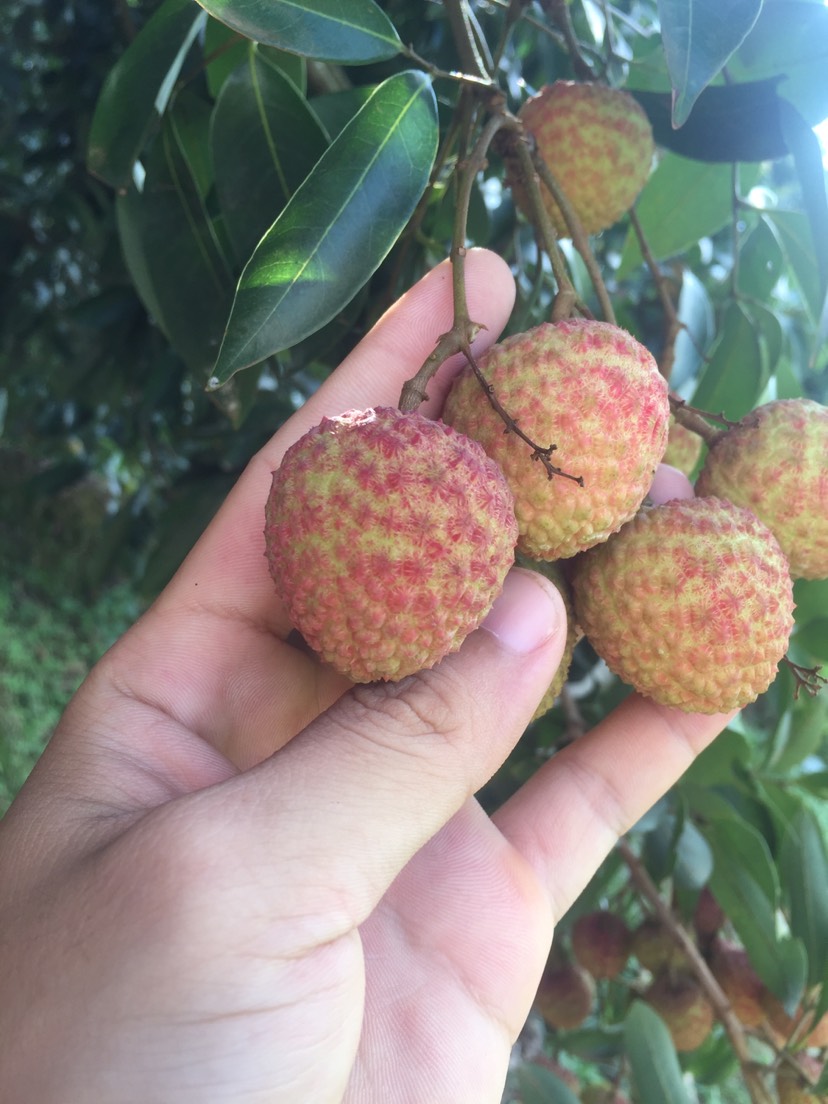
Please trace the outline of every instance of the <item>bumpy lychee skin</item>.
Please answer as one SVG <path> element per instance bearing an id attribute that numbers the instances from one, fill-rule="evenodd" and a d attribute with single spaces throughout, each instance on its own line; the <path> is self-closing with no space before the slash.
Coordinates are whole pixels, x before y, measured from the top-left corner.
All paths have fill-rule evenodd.
<path id="1" fill-rule="evenodd" d="M 457 648 L 488 612 L 513 561 L 517 532 L 511 492 L 497 467 L 474 442 L 441 423 L 388 407 L 325 418 L 289 449 L 275 474 L 266 509 L 266 544 L 270 571 L 293 624 L 322 659 L 356 682 L 399 679 L 432 665 Z"/>
<path id="2" fill-rule="evenodd" d="M 514 493 L 520 533 L 518 548 L 527 555 L 542 560 L 565 559 L 604 540 L 634 515 L 647 493 L 655 469 L 666 447 L 669 412 L 667 385 L 650 353 L 626 331 L 604 322 L 569 320 L 554 324 L 546 323 L 494 345 L 480 359 L 480 369 L 508 414 L 538 447 L 557 446 L 551 461 L 567 474 L 583 477 L 584 486 L 556 475 L 550 480 L 542 463 L 533 460 L 530 448 L 514 433 L 504 432 L 504 424 L 468 367 L 455 378 L 442 415 L 450 425 L 479 441 L 504 472 Z"/>
<path id="3" fill-rule="evenodd" d="M 539 152 L 553 173 L 587 233 L 596 233 L 614 224 L 633 204 L 649 175 L 654 149 L 652 130 L 646 115 L 635 99 L 625 92 L 599 84 L 559 81 L 545 87 L 523 105 L 519 115 L 525 127 L 535 138 Z M 546 189 L 541 188 L 544 203 L 559 235 L 568 238 L 569 232 L 560 209 Z M 514 172 L 510 167 L 516 202 L 528 214 L 528 202 Z"/>
<path id="4" fill-rule="evenodd" d="M 535 1000 L 535 1005 L 549 1027 L 561 1030 L 570 1030 L 580 1026 L 589 1015 L 593 1006 L 595 995 L 595 987 L 591 976 L 582 968 L 573 964 L 564 964 L 554 967 L 548 967 L 542 977 Z"/>
<path id="5" fill-rule="evenodd" d="M 701 454 L 703 442 L 701 437 L 678 422 L 677 423 L 671 414 L 669 427 L 667 447 L 663 457 L 663 462 L 676 468 L 689 476 L 695 469 Z"/>
<path id="6" fill-rule="evenodd" d="M 631 951 L 638 959 L 641 966 L 655 974 L 663 970 L 674 971 L 688 967 L 687 955 L 678 944 L 664 924 L 657 917 L 646 917 L 635 930 L 632 937 Z"/>
<path id="7" fill-rule="evenodd" d="M 809 399 L 776 400 L 757 408 L 713 444 L 698 479 L 697 492 L 703 495 L 716 495 L 752 510 L 774 533 L 788 559 L 793 577 L 812 579 L 828 577 L 828 408 Z"/>
<path id="8" fill-rule="evenodd" d="M 572 577 L 577 617 L 593 647 L 616 675 L 656 702 L 690 711 L 715 713 L 743 707 L 767 689 L 786 650 L 793 623 L 792 584 L 786 560 L 774 536 L 750 511 L 712 497 L 676 500 L 643 510 L 619 533 L 575 562 Z"/>

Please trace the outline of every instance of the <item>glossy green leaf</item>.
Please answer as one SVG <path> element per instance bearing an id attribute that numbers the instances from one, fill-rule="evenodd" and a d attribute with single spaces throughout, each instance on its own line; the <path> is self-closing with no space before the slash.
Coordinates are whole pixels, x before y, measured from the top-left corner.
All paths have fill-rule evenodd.
<path id="1" fill-rule="evenodd" d="M 429 80 L 419 72 L 404 72 L 384 82 L 329 148 L 263 239 L 242 273 L 211 386 L 219 386 L 237 371 L 303 339 L 331 319 L 352 297 L 382 262 L 407 222 L 427 184 L 436 151 L 437 133 L 436 104 Z"/>
<path id="2" fill-rule="evenodd" d="M 166 0 L 137 36 L 107 76 L 91 123 L 86 164 L 90 171 L 114 187 L 123 188 L 131 181 L 134 165 L 166 108 L 174 85 L 191 45 L 206 22 L 206 16 L 189 0 Z"/>
<path id="3" fill-rule="evenodd" d="M 732 302 L 727 306 L 721 327 L 720 337 L 702 373 L 692 401 L 693 405 L 713 413 L 723 413 L 732 420 L 738 420 L 755 406 L 767 381 L 764 369 L 760 336 L 746 310 L 740 303 Z"/>
<path id="4" fill-rule="evenodd" d="M 373 0 L 296 0 L 198 0 L 213 17 L 252 40 L 311 58 L 353 64 L 375 62 L 392 57 L 399 52 L 401 43 L 392 23 Z"/>
<path id="5" fill-rule="evenodd" d="M 724 5 L 718 0 L 658 0 L 658 9 L 665 54 L 673 88 L 673 125 L 678 128 L 685 122 L 699 94 L 718 73 L 754 25 L 762 6 L 762 0 L 732 0 Z"/>
<path id="6" fill-rule="evenodd" d="M 790 904 L 790 922 L 792 934 L 802 940 L 808 955 L 808 982 L 815 985 L 825 978 L 828 963 L 828 854 L 819 824 L 806 809 L 802 809 L 790 827 L 781 847 L 779 869 Z"/>
<path id="7" fill-rule="evenodd" d="M 295 85 L 277 68 L 264 59 L 255 45 L 249 43 L 244 62 L 224 83 L 213 113 L 210 147 L 219 201 L 227 229 L 240 262 L 246 261 L 265 232 L 272 224 L 326 149 L 327 139 L 316 117 Z"/>
<path id="8" fill-rule="evenodd" d="M 239 66 L 245 62 L 251 44 L 248 39 L 213 18 L 208 18 L 204 39 L 205 70 L 209 91 L 214 98 L 218 97 L 224 83 Z M 282 71 L 304 95 L 307 84 L 307 63 L 303 57 L 260 44 L 258 51 L 261 57 Z"/>
<path id="9" fill-rule="evenodd" d="M 656 259 L 661 260 L 678 254 L 725 225 L 732 216 L 732 170 L 730 166 L 712 164 L 690 160 L 674 154 L 665 154 L 646 185 L 635 207 L 646 239 Z M 619 277 L 626 276 L 643 261 L 635 233 L 630 228 L 624 246 L 619 271 Z M 744 170 L 743 188 L 748 187 L 756 173 L 752 170 Z"/>
<path id="10" fill-rule="evenodd" d="M 828 82 L 824 79 L 828 68 L 828 7 L 803 0 L 785 0 L 785 3 L 765 3 L 756 24 L 728 64 L 728 74 L 735 82 L 777 79 L 779 95 L 794 105 L 812 127 L 828 116 Z"/>
<path id="11" fill-rule="evenodd" d="M 739 252 L 739 265 L 738 269 L 739 291 L 745 295 L 761 301 L 766 301 L 784 269 L 784 256 L 777 237 L 766 219 L 760 218 L 756 225 L 742 242 Z"/>
<path id="12" fill-rule="evenodd" d="M 213 229 L 175 127 L 175 119 L 169 116 L 146 162 L 146 176 L 141 192 L 134 186 L 118 200 L 117 211 L 122 248 L 131 275 L 150 314 L 191 369 L 205 378 L 218 349 L 222 324 L 232 299 L 233 276 Z"/>
<path id="13" fill-rule="evenodd" d="M 363 106 L 375 89 L 369 85 L 364 85 L 344 90 L 315 96 L 310 101 L 310 106 L 325 129 L 331 139 L 335 138 Z"/>
<path id="14" fill-rule="evenodd" d="M 578 1099 L 567 1085 L 551 1070 L 537 1063 L 527 1063 L 519 1068 L 517 1079 L 522 1104 L 578 1104 Z"/>
<path id="15" fill-rule="evenodd" d="M 625 1045 L 635 1092 L 635 1099 L 641 1104 L 691 1104 L 683 1082 L 681 1068 L 668 1029 L 659 1015 L 642 1001 L 634 1001 L 624 1021 Z"/>
<path id="16" fill-rule="evenodd" d="M 804 985 L 807 965 L 803 946 L 796 940 L 780 937 L 777 931 L 776 915 L 779 893 L 777 873 L 766 842 L 758 832 L 735 814 L 707 824 L 702 828 L 714 854 L 714 869 L 709 885 L 740 938 L 758 975 L 778 997 L 789 1005 L 800 998 Z"/>

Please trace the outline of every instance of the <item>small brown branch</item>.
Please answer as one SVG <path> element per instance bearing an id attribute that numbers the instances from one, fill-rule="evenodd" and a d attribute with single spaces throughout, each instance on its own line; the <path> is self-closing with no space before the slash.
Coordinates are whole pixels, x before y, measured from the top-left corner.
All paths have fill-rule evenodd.
<path id="1" fill-rule="evenodd" d="M 474 75 L 484 81 L 488 80 L 490 74 L 486 64 L 491 61 L 482 56 L 474 22 L 475 18 L 466 0 L 446 0 L 444 5 L 461 64 L 466 72 Z"/>
<path id="2" fill-rule="evenodd" d="M 573 244 L 583 260 L 598 298 L 602 313 L 606 321 L 616 324 L 613 308 L 599 266 L 590 246 L 587 235 L 574 209 L 554 175 L 535 147 L 532 157 L 535 168 L 541 180 L 552 196 L 560 210 L 572 238 Z"/>
<path id="3" fill-rule="evenodd" d="M 464 354 L 468 362 L 485 393 L 491 406 L 504 422 L 504 432 L 513 432 L 530 447 L 532 460 L 541 462 L 546 470 L 548 479 L 556 476 L 567 479 L 583 487 L 585 482 L 582 476 L 575 476 L 552 464 L 550 457 L 557 448 L 555 443 L 545 446 L 539 445 L 520 429 L 517 423 L 508 413 L 498 399 L 493 387 L 484 377 L 470 349 L 463 349 Z"/>
<path id="4" fill-rule="evenodd" d="M 466 295 L 464 267 L 466 252 L 466 229 L 472 188 L 478 172 L 482 169 L 491 143 L 497 133 L 506 123 L 505 114 L 496 114 L 489 119 L 482 131 L 471 154 L 458 168 L 457 194 L 451 252 L 454 317 L 452 329 L 440 337 L 436 347 L 413 377 L 403 384 L 399 405 L 403 412 L 413 411 L 427 396 L 426 386 L 440 366 L 450 356 L 462 351 L 469 357 L 471 344 L 482 326 L 470 320 Z"/>
<path id="5" fill-rule="evenodd" d="M 678 335 L 684 327 L 678 317 L 677 310 L 670 293 L 667 280 L 661 270 L 649 246 L 635 208 L 631 208 L 629 215 L 630 221 L 639 243 L 642 255 L 654 281 L 665 316 L 665 331 L 664 346 L 659 362 L 659 369 L 664 378 L 669 381 L 675 359 L 675 346 Z"/>
<path id="6" fill-rule="evenodd" d="M 497 89 L 495 82 L 488 77 L 482 77 L 457 70 L 443 70 L 419 55 L 409 44 L 401 49 L 402 53 L 435 79 L 443 79 L 469 86 L 477 90 L 492 91 Z"/>
<path id="7" fill-rule="evenodd" d="M 774 1099 L 749 1055 L 746 1036 L 741 1023 L 733 1011 L 728 1000 L 695 943 L 664 900 L 641 862 L 625 839 L 618 841 L 618 851 L 629 869 L 631 880 L 685 955 L 691 968 L 726 1032 L 741 1068 L 745 1084 L 753 1104 L 775 1104 Z"/>
<path id="8" fill-rule="evenodd" d="M 738 423 L 729 422 L 722 414 L 717 415 L 702 411 L 689 405 L 681 398 L 671 391 L 669 397 L 671 411 L 676 421 L 702 438 L 710 448 L 722 435 L 724 430 L 716 429 L 708 424 L 707 418 L 718 422 L 727 428 L 731 428 Z"/>
<path id="9" fill-rule="evenodd" d="M 798 700 L 800 692 L 804 689 L 809 696 L 814 697 L 819 693 L 824 685 L 828 684 L 828 679 L 820 674 L 822 667 L 818 666 L 807 668 L 792 661 L 786 654 L 782 661 L 791 671 L 795 679 L 794 700 Z"/>
<path id="10" fill-rule="evenodd" d="M 574 74 L 578 79 L 588 81 L 594 78 L 592 67 L 588 64 L 582 55 L 580 45 L 575 34 L 566 0 L 541 0 L 541 6 L 558 27 L 562 34 L 572 63 Z"/>

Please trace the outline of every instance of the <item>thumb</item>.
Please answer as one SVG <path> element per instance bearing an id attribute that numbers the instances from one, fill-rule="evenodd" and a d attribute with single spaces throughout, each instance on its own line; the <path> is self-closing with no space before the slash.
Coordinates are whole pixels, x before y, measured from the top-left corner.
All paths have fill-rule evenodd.
<path id="1" fill-rule="evenodd" d="M 254 859 L 257 847 L 274 893 L 283 894 L 288 878 L 295 907 L 319 910 L 321 887 L 327 887 L 338 911 L 346 898 L 349 922 L 358 923 L 371 911 L 402 867 L 497 769 L 521 735 L 558 667 L 565 643 L 565 610 L 556 588 L 536 572 L 514 568 L 483 626 L 467 638 L 461 649 L 433 668 L 398 682 L 354 687 L 270 760 L 220 786 L 222 809 L 232 809 L 230 831 L 244 833 L 237 846 Z M 310 900 L 294 900 L 303 896 L 303 877 Z"/>

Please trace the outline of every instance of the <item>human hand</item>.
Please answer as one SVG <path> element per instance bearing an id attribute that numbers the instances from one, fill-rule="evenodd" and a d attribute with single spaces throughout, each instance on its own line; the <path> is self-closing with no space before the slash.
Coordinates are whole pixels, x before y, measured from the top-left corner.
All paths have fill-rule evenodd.
<path id="1" fill-rule="evenodd" d="M 214 521 L 158 601 L 96 667 L 67 710 L 45 755 L 0 827 L 0 963 L 5 989 L 0 1011 L 0 1099 L 18 1104 L 328 1104 L 476 1104 L 499 1101 L 511 1046 L 532 1002 L 554 927 L 616 840 L 671 785 L 726 719 L 680 713 L 633 696 L 595 729 L 556 755 L 490 820 L 472 797 L 518 741 L 559 661 L 566 631 L 560 599 L 541 577 L 514 570 L 485 627 L 434 669 L 395 684 L 352 687 L 287 641 L 291 628 L 273 592 L 263 553 L 263 511 L 271 476 L 286 448 L 325 414 L 396 402 L 400 389 L 451 323 L 451 274 L 443 264 L 394 307 L 328 381 L 251 462 Z M 514 291 L 508 268 L 490 253 L 472 250 L 466 261 L 471 316 L 487 325 L 475 347 L 494 342 L 510 312 Z M 437 415 L 454 363 L 441 368 L 423 412 Z"/>

